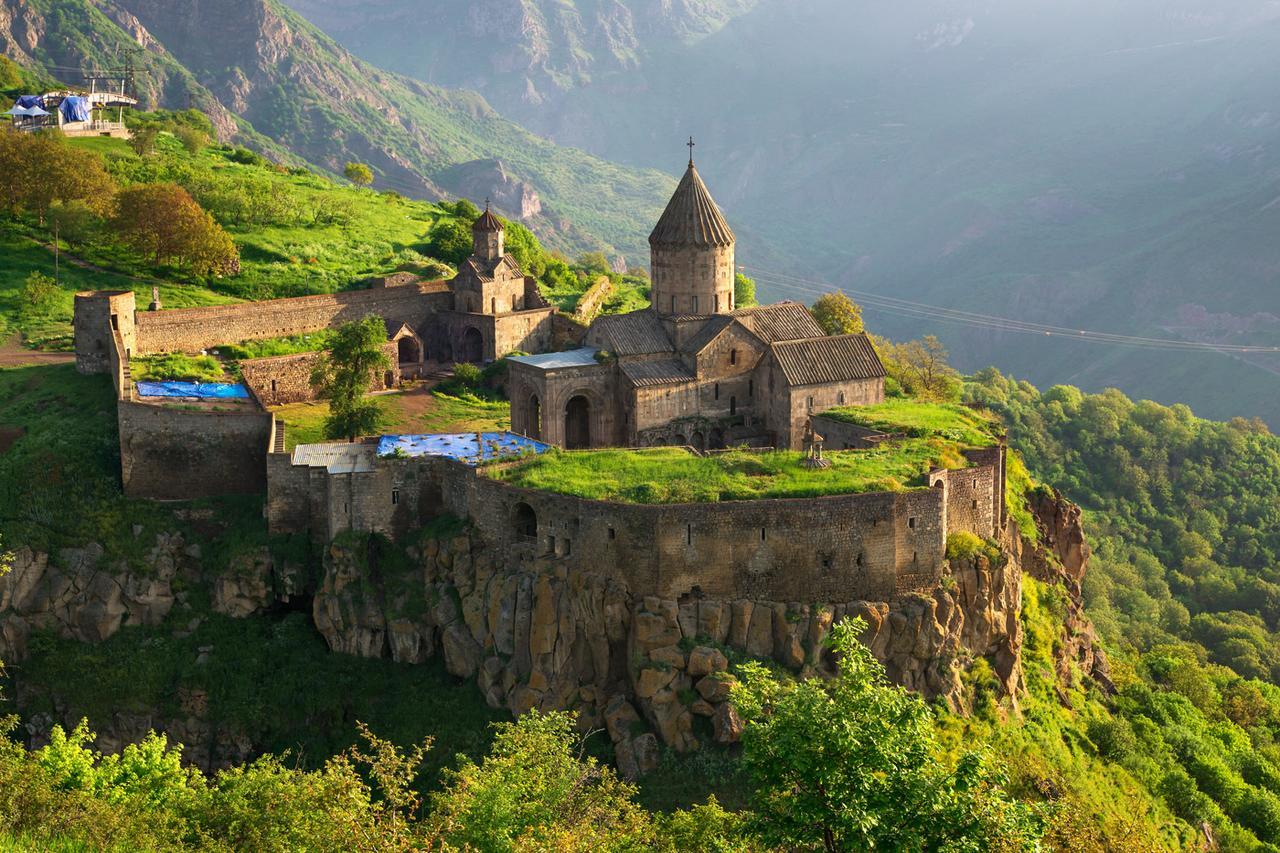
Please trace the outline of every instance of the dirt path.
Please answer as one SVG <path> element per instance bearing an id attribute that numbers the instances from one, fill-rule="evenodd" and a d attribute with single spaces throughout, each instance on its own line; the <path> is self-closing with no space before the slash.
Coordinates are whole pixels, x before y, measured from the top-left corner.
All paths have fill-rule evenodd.
<path id="1" fill-rule="evenodd" d="M 10 367 L 40 365 L 61 364 L 74 362 L 75 357 L 74 353 L 66 352 L 48 352 L 32 350 L 23 347 L 19 336 L 15 334 L 7 340 L 0 344 L 0 367 Z"/>

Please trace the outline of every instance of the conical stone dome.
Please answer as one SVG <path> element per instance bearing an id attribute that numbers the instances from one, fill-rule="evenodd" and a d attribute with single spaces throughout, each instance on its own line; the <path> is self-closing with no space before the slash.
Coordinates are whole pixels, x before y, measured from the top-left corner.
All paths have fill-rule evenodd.
<path id="1" fill-rule="evenodd" d="M 735 244 L 735 236 L 691 161 L 687 170 L 649 238 L 650 245 L 656 247 L 727 247 Z"/>

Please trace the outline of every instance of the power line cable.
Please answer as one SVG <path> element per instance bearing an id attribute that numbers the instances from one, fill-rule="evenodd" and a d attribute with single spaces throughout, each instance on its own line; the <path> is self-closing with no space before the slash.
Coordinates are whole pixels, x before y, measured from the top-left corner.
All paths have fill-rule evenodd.
<path id="1" fill-rule="evenodd" d="M 1237 345 L 1219 344 L 1095 331 L 1020 320 L 988 314 L 947 308 L 846 288 L 839 288 L 829 283 L 754 267 L 741 268 L 766 284 L 819 296 L 839 289 L 856 298 L 867 307 L 887 313 L 919 319 L 929 319 L 992 330 L 1151 349 L 1239 354 L 1280 353 L 1280 346 Z"/>

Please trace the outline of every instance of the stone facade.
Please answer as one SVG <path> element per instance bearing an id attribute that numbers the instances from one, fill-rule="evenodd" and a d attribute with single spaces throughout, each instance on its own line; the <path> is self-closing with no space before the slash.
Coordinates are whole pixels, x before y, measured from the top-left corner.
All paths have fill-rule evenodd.
<path id="1" fill-rule="evenodd" d="M 1003 447 L 973 452 L 975 465 L 960 471 L 933 471 L 927 488 L 903 492 L 842 495 L 816 498 L 659 505 L 602 502 L 515 487 L 487 477 L 467 464 L 439 458 L 376 458 L 372 444 L 354 465 L 347 455 L 331 474 L 325 464 L 300 463 L 282 451 L 269 454 L 267 516 L 272 533 L 307 533 L 323 543 L 346 531 L 375 532 L 399 538 L 444 513 L 469 520 L 505 563 L 524 566 L 552 558 L 573 569 L 598 572 L 611 565 L 614 577 L 646 595 L 675 596 L 697 590 L 700 594 L 723 597 L 739 595 L 780 600 L 881 600 L 903 592 L 933 588 L 940 580 L 948 534 L 963 530 L 991 540 L 1003 529 Z"/>
<path id="2" fill-rule="evenodd" d="M 252 395 L 262 406 L 276 406 L 316 400 L 316 392 L 309 379 L 320 357 L 320 353 L 299 353 L 295 354 L 247 360 L 240 362 L 242 379 Z M 371 376 L 371 389 L 376 390 L 387 390 L 399 385 L 403 365 L 399 360 L 399 349 L 395 341 L 391 341 L 383 348 L 391 366 Z"/>

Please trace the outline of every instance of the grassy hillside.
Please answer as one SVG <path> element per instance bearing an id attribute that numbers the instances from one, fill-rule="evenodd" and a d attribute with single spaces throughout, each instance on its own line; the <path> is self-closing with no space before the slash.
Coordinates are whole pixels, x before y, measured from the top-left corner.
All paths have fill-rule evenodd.
<path id="1" fill-rule="evenodd" d="M 527 220 L 550 245 L 575 253 L 589 249 L 621 250 L 638 260 L 644 253 L 643 236 L 675 184 L 658 172 L 621 168 L 571 148 L 559 147 L 503 119 L 476 94 L 431 87 L 381 70 L 352 56 L 301 17 L 272 0 L 196 2 L 117 0 L 99 5 L 80 0 L 39 0 L 31 4 L 12 4 L 13 32 L 0 33 L 0 45 L 20 61 L 53 75 L 70 66 L 118 66 L 121 56 L 131 56 L 145 68 L 141 92 L 147 107 L 199 107 L 212 115 L 221 135 L 280 157 L 282 152 L 338 174 L 351 159 L 371 164 L 379 186 L 424 199 L 462 194 L 462 187 L 451 185 L 454 166 L 471 165 L 501 207 L 510 198 L 509 213 L 522 214 L 515 200 L 526 188 L 541 198 L 544 210 Z M 124 28 L 145 34 L 150 48 L 138 54 L 135 40 Z M 506 171 L 485 165 L 497 160 Z"/>
<path id="2" fill-rule="evenodd" d="M 370 277 L 406 270 L 428 279 L 452 277 L 452 267 L 470 251 L 470 224 L 477 211 L 470 202 L 434 203 L 409 199 L 394 192 L 355 188 L 302 168 L 275 165 L 242 148 L 211 146 L 190 152 L 167 130 L 157 137 L 155 150 L 142 157 L 121 139 L 69 139 L 64 144 L 100 157 L 118 187 L 165 182 L 179 183 L 229 233 L 239 252 L 239 272 L 233 275 L 196 276 L 172 264 L 160 265 L 121 243 L 107 220 L 91 216 L 72 232 L 60 231 L 61 260 L 54 259 L 52 227 L 29 212 L 0 218 L 0 242 L 11 262 L 0 269 L 0 335 L 21 334 L 28 346 L 69 350 L 73 293 L 84 289 L 133 289 L 144 308 L 155 285 L 165 309 L 332 292 L 361 286 Z M 599 275 L 610 275 L 618 284 L 605 310 L 626 310 L 646 304 L 647 280 L 610 272 L 602 255 L 589 255 L 577 263 L 548 253 L 534 235 L 517 223 L 508 223 L 508 247 L 528 273 L 538 276 L 549 299 L 568 310 Z M 53 277 L 56 269 L 60 287 L 56 295 L 37 307 L 23 303 L 22 288 L 32 271 Z M 283 341 L 236 350 L 232 355 L 243 358 L 297 351 L 304 343 Z"/>

